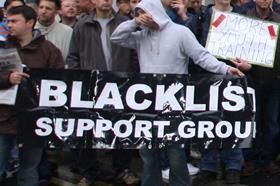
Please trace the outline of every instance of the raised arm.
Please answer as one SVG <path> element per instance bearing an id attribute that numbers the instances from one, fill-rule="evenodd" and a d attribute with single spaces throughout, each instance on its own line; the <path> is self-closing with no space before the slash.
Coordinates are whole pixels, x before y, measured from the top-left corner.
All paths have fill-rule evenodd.
<path id="1" fill-rule="evenodd" d="M 137 47 L 137 37 L 139 37 L 140 31 L 136 31 L 138 26 L 134 18 L 133 20 L 129 20 L 122 23 L 115 29 L 111 36 L 111 40 L 112 42 L 122 46 L 124 47 L 136 49 Z"/>
<path id="2" fill-rule="evenodd" d="M 206 70 L 215 73 L 224 74 L 228 74 L 240 76 L 244 76 L 242 75 L 244 74 L 237 69 L 229 66 L 224 63 L 219 61 L 213 56 L 201 45 L 199 43 L 193 34 L 190 30 L 186 28 L 186 33 L 183 38 L 182 45 L 183 48 L 187 55 L 193 59 L 194 63 Z"/>

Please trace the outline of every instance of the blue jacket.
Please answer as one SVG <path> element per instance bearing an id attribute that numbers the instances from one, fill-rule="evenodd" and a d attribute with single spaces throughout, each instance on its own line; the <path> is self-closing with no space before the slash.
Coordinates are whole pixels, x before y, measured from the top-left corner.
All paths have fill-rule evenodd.
<path id="1" fill-rule="evenodd" d="M 3 48 L 5 44 L 6 39 L 8 35 L 8 28 L 4 22 L 0 22 L 0 48 Z"/>
<path id="2" fill-rule="evenodd" d="M 9 29 L 8 29 L 7 25 L 3 22 L 0 22 L 0 35 L 1 39 L 0 39 L 1 41 L 2 37 L 5 39 L 7 38 Z"/>
<path id="3" fill-rule="evenodd" d="M 186 21 L 183 21 L 179 16 L 175 10 L 171 9 L 166 11 L 168 12 L 167 13 L 168 15 L 174 23 L 175 23 L 186 26 L 186 27 L 190 28 L 190 22 L 193 16 L 193 15 L 188 13 L 188 11 L 186 14 L 188 18 Z"/>

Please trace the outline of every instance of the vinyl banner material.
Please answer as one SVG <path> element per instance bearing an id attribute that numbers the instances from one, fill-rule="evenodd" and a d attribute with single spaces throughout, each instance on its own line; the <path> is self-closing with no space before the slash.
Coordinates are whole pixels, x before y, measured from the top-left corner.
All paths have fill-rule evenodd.
<path id="1" fill-rule="evenodd" d="M 171 144 L 183 147 L 187 144 L 195 143 L 200 144 L 205 148 L 225 148 L 248 147 L 254 134 L 255 124 L 254 120 L 255 110 L 255 94 L 254 89 L 248 86 L 246 78 L 239 78 L 231 76 L 217 75 L 169 75 L 103 72 L 97 71 L 67 70 L 37 70 L 33 69 L 28 72 L 30 78 L 22 83 L 17 100 L 17 105 L 21 114 L 19 128 L 19 142 L 28 145 L 40 145 L 47 144 L 51 147 L 59 147 L 67 145 L 73 148 L 137 148 L 162 148 Z"/>

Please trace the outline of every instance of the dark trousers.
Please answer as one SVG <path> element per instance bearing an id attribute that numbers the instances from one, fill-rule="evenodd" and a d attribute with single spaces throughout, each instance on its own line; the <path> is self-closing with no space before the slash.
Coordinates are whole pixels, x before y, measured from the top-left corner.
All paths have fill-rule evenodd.
<path id="1" fill-rule="evenodd" d="M 94 181 L 100 172 L 99 164 L 98 163 L 96 153 L 99 151 L 95 149 L 71 149 L 72 153 L 83 176 L 88 179 L 92 181 Z M 131 159 L 132 161 L 133 150 L 114 149 L 116 150 L 112 150 L 112 167 L 115 172 L 118 173 L 126 169 L 130 169 Z"/>
<path id="2" fill-rule="evenodd" d="M 19 160 L 20 166 L 18 174 L 18 186 L 39 186 L 39 176 L 38 169 L 40 162 L 41 162 L 44 150 L 44 147 L 21 147 L 23 148 L 19 148 Z"/>

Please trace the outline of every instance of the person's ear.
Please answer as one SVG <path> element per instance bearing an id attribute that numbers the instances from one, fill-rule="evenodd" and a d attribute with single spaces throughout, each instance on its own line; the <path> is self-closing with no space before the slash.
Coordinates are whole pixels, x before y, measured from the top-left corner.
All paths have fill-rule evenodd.
<path id="1" fill-rule="evenodd" d="M 26 23 L 28 24 L 28 27 L 33 28 L 34 24 L 35 24 L 35 20 L 31 19 L 32 20 L 28 20 Z"/>
<path id="2" fill-rule="evenodd" d="M 57 8 L 56 7 L 55 14 L 56 15 L 58 15 L 61 9 Z"/>
<path id="3" fill-rule="evenodd" d="M 60 15 L 62 14 L 62 10 L 61 9 L 56 12 Z"/>

